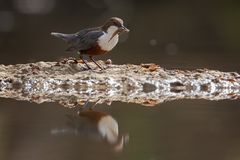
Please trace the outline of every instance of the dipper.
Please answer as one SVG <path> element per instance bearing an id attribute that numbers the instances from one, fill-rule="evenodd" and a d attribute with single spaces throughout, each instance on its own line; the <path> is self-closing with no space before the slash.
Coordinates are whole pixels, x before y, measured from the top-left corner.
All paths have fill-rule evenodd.
<path id="1" fill-rule="evenodd" d="M 50 34 L 61 39 L 65 41 L 69 44 L 69 46 L 66 51 L 71 51 L 69 52 L 77 51 L 79 54 L 81 60 L 85 63 L 89 70 L 91 68 L 84 59 L 82 55 L 88 55 L 91 60 L 101 69 L 103 69 L 93 58 L 93 56 L 104 54 L 110 51 L 115 47 L 118 42 L 119 38 L 119 35 L 124 32 L 129 32 L 129 28 L 128 30 L 123 24 L 123 20 L 119 18 L 115 17 L 113 17 L 106 21 L 105 24 L 99 27 L 84 29 L 79 31 L 79 32 L 72 34 L 68 34 L 53 32 Z"/>

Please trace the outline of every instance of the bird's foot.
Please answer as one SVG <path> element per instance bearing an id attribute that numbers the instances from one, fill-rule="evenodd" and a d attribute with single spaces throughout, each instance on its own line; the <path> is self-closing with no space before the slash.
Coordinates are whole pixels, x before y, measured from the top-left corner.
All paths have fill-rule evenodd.
<path id="1" fill-rule="evenodd" d="M 88 65 L 86 60 L 78 59 L 80 60 L 74 59 L 74 63 L 77 64 L 85 64 L 86 66 L 87 67 L 82 67 L 84 71 L 85 70 L 92 70 L 92 68 Z"/>
<path id="2" fill-rule="evenodd" d="M 99 99 L 96 101 L 92 103 L 94 104 L 90 105 L 89 104 L 89 100 L 86 101 L 80 109 L 78 109 L 77 114 L 80 115 L 81 113 L 82 112 L 90 110 L 94 110 L 94 109 L 96 106 L 100 101 L 100 99 Z"/>

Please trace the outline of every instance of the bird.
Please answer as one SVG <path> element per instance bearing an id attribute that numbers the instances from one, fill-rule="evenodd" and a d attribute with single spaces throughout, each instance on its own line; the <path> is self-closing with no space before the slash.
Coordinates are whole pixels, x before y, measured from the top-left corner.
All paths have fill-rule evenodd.
<path id="1" fill-rule="evenodd" d="M 125 32 L 129 32 L 130 30 L 124 26 L 123 21 L 121 18 L 115 17 L 111 17 L 101 26 L 93 28 L 90 28 L 84 29 L 72 34 L 68 34 L 55 32 L 51 32 L 51 35 L 61 39 L 68 43 L 68 47 L 65 51 L 72 52 L 78 52 L 79 56 L 80 59 L 84 62 L 88 69 L 92 69 L 83 58 L 83 55 L 88 55 L 91 61 L 93 61 L 102 71 L 103 69 L 93 58 L 93 56 L 100 55 L 104 54 L 112 50 L 117 44 L 119 39 L 119 35 Z"/>
<path id="2" fill-rule="evenodd" d="M 95 139 L 98 139 L 103 142 L 107 142 L 113 149 L 116 152 L 121 152 L 123 148 L 126 143 L 128 143 L 129 138 L 129 134 L 120 134 L 119 131 L 119 127 L 118 123 L 112 116 L 107 113 L 100 111 L 95 111 L 91 109 L 87 109 L 77 113 L 79 114 L 77 115 L 67 115 L 67 116 L 70 121 L 66 124 L 69 126 L 62 128 L 56 128 L 51 130 L 51 134 L 56 135 L 69 134 L 82 135 L 86 135 Z"/>

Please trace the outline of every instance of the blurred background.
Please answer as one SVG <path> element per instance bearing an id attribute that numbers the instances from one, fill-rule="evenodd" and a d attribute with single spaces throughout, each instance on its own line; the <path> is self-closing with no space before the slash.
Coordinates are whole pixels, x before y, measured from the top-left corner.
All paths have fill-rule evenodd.
<path id="1" fill-rule="evenodd" d="M 233 71 L 240 71 L 238 63 L 240 48 L 239 42 L 240 42 L 240 1 L 210 1 L 204 0 L 186 1 L 164 0 L 150 0 L 146 1 L 132 0 L 27 0 L 0 0 L 0 50 L 1 56 L 0 63 L 8 64 L 21 63 L 40 61 L 54 61 L 64 57 L 75 56 L 74 53 L 66 53 L 65 50 L 67 46 L 63 41 L 50 36 L 50 32 L 55 31 L 66 33 L 73 33 L 84 28 L 102 25 L 109 17 L 116 16 L 120 17 L 124 20 L 125 24 L 131 31 L 130 33 L 121 37 L 121 42 L 108 56 L 98 57 L 102 59 L 112 58 L 113 62 L 118 64 L 127 63 L 133 63 L 137 64 L 151 62 L 157 63 L 164 67 L 189 69 L 198 68 L 206 68 L 219 69 Z"/>
<path id="2" fill-rule="evenodd" d="M 119 44 L 107 55 L 96 57 L 96 59 L 112 59 L 113 63 L 118 64 L 131 63 L 135 64 L 146 63 L 156 63 L 168 69 L 187 69 L 206 68 L 227 71 L 240 71 L 239 63 L 240 53 L 240 1 L 218 1 L 198 0 L 192 1 L 158 0 L 26 0 L 0 0 L 0 64 L 11 64 L 44 61 L 56 61 L 62 58 L 77 55 L 73 53 L 65 53 L 67 45 L 62 41 L 50 36 L 50 32 L 54 31 L 66 33 L 73 33 L 81 29 L 102 25 L 109 17 L 116 16 L 123 19 L 127 27 L 131 30 L 129 34 L 122 35 Z M 212 102 L 203 100 L 193 101 L 188 100 L 161 104 L 152 109 L 133 104 L 114 103 L 109 107 L 105 105 L 98 105 L 97 109 L 108 113 L 118 121 L 120 133 L 129 133 L 129 142 L 124 148 L 122 153 L 114 153 L 106 143 L 93 140 L 81 135 L 54 136 L 50 134 L 52 129 L 64 126 L 67 119 L 65 114 L 73 111 L 62 107 L 58 104 L 52 103 L 39 105 L 31 103 L 12 100 L 1 98 L 0 103 L 0 159 L 9 160 L 85 159 L 140 159 L 148 160 L 173 159 L 227 159 L 240 159 L 240 141 L 239 116 L 240 110 L 238 101 L 228 101 Z"/>

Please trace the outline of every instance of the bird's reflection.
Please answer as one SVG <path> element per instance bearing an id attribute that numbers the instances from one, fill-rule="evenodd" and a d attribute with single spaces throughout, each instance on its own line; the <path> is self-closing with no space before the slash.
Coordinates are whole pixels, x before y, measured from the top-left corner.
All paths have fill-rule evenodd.
<path id="1" fill-rule="evenodd" d="M 51 132 L 52 135 L 57 135 L 72 134 L 90 137 L 91 138 L 105 142 L 110 145 L 113 149 L 113 150 L 117 152 L 122 151 L 124 145 L 128 142 L 129 138 L 128 134 L 123 135 L 119 133 L 119 130 L 118 123 L 112 116 L 107 113 L 101 111 L 97 111 L 90 108 L 91 109 L 86 109 L 78 112 L 78 114 L 67 115 L 68 119 L 67 124 L 67 126 L 63 128 L 52 129 Z"/>

